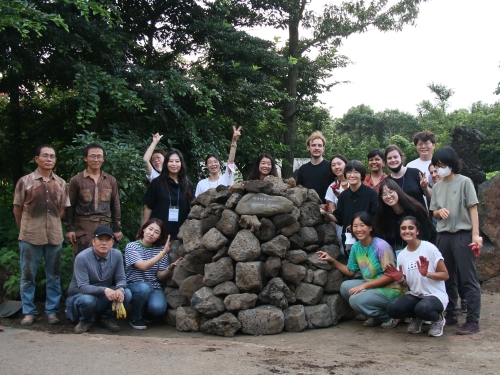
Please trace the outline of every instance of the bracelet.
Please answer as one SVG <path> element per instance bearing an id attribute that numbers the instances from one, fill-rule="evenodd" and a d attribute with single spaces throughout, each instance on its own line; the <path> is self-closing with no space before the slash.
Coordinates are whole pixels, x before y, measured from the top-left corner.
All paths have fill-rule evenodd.
<path id="1" fill-rule="evenodd" d="M 402 277 L 399 281 L 398 279 L 398 283 L 402 283 L 406 280 L 405 279 L 403 275 Z"/>
<path id="2" fill-rule="evenodd" d="M 429 270 L 426 275 L 423 277 L 429 278 Z"/>
<path id="3" fill-rule="evenodd" d="M 238 146 L 235 144 L 231 144 L 231 148 L 232 147 L 236 148 Z"/>

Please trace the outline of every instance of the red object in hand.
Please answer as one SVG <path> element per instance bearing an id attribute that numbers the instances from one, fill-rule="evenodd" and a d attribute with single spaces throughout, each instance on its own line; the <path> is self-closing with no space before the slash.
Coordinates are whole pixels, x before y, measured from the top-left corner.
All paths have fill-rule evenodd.
<path id="1" fill-rule="evenodd" d="M 331 211 L 330 210 L 329 206 L 327 205 L 329 204 L 324 204 L 324 205 L 321 209 L 327 212 Z"/>
<path id="2" fill-rule="evenodd" d="M 476 243 L 472 243 L 468 245 L 474 253 L 477 258 L 479 258 L 480 254 L 480 250 L 479 245 L 476 244 Z"/>

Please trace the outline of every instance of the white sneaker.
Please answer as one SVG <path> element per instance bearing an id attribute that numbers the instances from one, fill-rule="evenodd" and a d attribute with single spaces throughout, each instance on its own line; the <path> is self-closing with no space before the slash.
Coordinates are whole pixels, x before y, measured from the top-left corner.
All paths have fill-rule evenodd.
<path id="1" fill-rule="evenodd" d="M 422 319 L 416 318 L 414 319 L 412 319 L 408 327 L 407 332 L 416 334 L 417 333 L 421 333 L 421 327 L 423 323 Z"/>
<path id="2" fill-rule="evenodd" d="M 442 336 L 443 334 L 444 328 L 446 321 L 446 320 L 442 315 L 440 320 L 433 322 L 428 333 L 428 336 L 437 337 Z"/>
<path id="3" fill-rule="evenodd" d="M 391 329 L 397 327 L 400 321 L 400 319 L 390 319 L 390 320 L 386 322 L 381 324 L 381 327 L 387 329 Z"/>

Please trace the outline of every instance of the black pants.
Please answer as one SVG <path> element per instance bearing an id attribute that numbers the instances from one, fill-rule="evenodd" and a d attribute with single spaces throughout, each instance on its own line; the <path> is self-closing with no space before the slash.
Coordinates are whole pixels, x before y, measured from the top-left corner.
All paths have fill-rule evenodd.
<path id="1" fill-rule="evenodd" d="M 410 294 L 406 294 L 397 298 L 388 305 L 387 310 L 388 315 L 392 318 L 398 319 L 417 318 L 428 321 L 435 321 L 439 320 L 439 315 L 444 311 L 444 307 L 441 302 L 437 297 L 432 296 L 418 297 Z"/>

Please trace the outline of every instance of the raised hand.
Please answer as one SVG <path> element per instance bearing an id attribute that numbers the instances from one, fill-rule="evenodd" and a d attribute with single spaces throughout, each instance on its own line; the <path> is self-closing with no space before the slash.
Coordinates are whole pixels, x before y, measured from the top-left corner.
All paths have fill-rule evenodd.
<path id="1" fill-rule="evenodd" d="M 428 186 L 429 182 L 425 171 L 423 174 L 419 172 L 420 180 L 420 187 L 421 185 L 422 189 L 426 189 Z"/>
<path id="2" fill-rule="evenodd" d="M 384 275 L 389 277 L 393 278 L 394 281 L 398 281 L 402 279 L 400 278 L 403 278 L 402 266 L 400 264 L 399 269 L 397 268 L 393 265 L 387 265 L 384 270 Z"/>
<path id="3" fill-rule="evenodd" d="M 242 126 L 239 126 L 236 130 L 236 128 L 237 127 L 233 126 L 233 139 L 232 137 L 233 142 L 236 142 L 241 135 L 241 132 Z"/>
<path id="4" fill-rule="evenodd" d="M 422 276 L 427 276 L 428 272 L 429 272 L 428 269 L 429 263 L 428 259 L 423 256 L 420 256 L 419 259 L 421 261 L 417 261 L 417 266 L 419 271 Z"/>
<path id="5" fill-rule="evenodd" d="M 156 144 L 160 141 L 163 136 L 164 135 L 160 135 L 159 133 L 157 133 L 153 135 L 153 139 L 152 142 Z"/>

